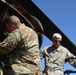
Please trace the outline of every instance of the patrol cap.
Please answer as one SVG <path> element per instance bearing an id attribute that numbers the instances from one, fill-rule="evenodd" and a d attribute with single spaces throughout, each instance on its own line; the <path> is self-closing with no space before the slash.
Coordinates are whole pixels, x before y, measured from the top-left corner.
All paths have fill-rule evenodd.
<path id="1" fill-rule="evenodd" d="M 52 37 L 53 39 L 54 37 L 61 38 L 62 40 L 62 36 L 58 33 L 54 33 Z"/>

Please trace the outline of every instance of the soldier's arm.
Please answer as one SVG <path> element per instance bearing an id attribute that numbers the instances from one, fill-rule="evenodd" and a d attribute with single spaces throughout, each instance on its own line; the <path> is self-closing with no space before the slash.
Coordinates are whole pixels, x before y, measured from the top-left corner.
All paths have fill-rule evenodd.
<path id="1" fill-rule="evenodd" d="M 19 42 L 19 40 L 17 38 L 17 34 L 13 33 L 15 34 L 9 34 L 7 38 L 2 42 L 0 44 L 0 55 L 6 54 L 10 52 L 15 49 Z"/>
<path id="2" fill-rule="evenodd" d="M 67 58 L 68 56 L 67 60 L 72 66 L 76 68 L 76 56 L 75 56 L 71 53 L 68 51 L 67 55 L 68 53 Z"/>
<path id="3" fill-rule="evenodd" d="M 44 58 L 45 58 L 46 54 L 46 50 L 50 47 L 48 46 L 46 47 L 45 47 L 41 50 L 40 51 L 40 55 L 41 59 Z"/>

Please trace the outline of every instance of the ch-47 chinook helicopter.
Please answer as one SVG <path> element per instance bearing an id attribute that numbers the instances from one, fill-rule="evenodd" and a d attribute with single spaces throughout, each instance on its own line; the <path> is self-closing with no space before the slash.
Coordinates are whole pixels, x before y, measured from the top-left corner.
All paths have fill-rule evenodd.
<path id="1" fill-rule="evenodd" d="M 5 28 L 2 22 L 8 14 L 11 15 L 13 14 L 18 16 L 21 20 L 23 22 L 28 26 L 34 29 L 37 33 L 39 37 L 39 46 L 41 47 L 43 40 L 43 36 L 44 34 L 47 38 L 51 39 L 49 40 L 51 41 L 53 33 L 57 32 L 61 34 L 63 37 L 62 45 L 66 47 L 66 49 L 67 47 L 69 51 L 70 49 L 70 52 L 74 54 L 75 55 L 76 55 L 76 51 L 75 53 L 76 47 L 69 39 L 55 24 L 40 10 L 31 0 L 0 0 L 0 28 L 1 32 L 0 30 L 0 36 L 3 36 L 1 37 L 0 38 L 1 42 L 6 36 L 4 35 L 5 31 Z"/>

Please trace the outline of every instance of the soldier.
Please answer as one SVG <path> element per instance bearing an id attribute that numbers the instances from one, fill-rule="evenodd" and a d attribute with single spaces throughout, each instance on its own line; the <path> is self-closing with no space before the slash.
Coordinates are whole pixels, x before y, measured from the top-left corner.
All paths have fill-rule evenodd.
<path id="1" fill-rule="evenodd" d="M 6 25 L 6 29 L 7 28 L 9 33 L 7 38 L 2 42 L 0 44 L 0 55 L 2 55 L 7 54 L 8 60 L 9 58 L 9 61 L 4 72 L 6 73 L 3 75 L 41 75 L 41 68 L 40 63 L 39 48 L 38 37 L 35 31 L 32 29 L 26 26 L 25 25 L 25 24 L 20 22 L 20 20 L 17 16 L 13 15 L 9 17 L 5 20 Z"/>
<path id="2" fill-rule="evenodd" d="M 40 54 L 41 58 L 45 58 L 45 68 L 43 72 L 44 75 L 64 75 L 64 71 L 63 67 L 65 63 L 65 62 L 69 62 L 72 66 L 76 67 L 76 58 L 73 54 L 69 52 L 69 50 L 61 45 L 62 40 L 62 36 L 58 33 L 54 33 L 56 34 L 53 34 L 52 40 L 53 44 L 52 46 L 45 47 L 44 49 L 40 51 Z"/>

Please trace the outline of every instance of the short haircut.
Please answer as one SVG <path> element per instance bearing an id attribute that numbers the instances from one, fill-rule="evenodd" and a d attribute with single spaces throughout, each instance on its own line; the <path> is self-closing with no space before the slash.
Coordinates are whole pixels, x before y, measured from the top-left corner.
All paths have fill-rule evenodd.
<path id="1" fill-rule="evenodd" d="M 62 40 L 62 36 L 58 33 L 54 33 L 52 37 L 53 39 L 54 37 L 61 38 Z"/>
<path id="2" fill-rule="evenodd" d="M 10 24 L 8 25 L 14 24 L 18 25 L 20 23 L 20 19 L 16 16 L 15 15 L 11 16 L 10 17 L 8 16 L 6 17 L 5 22 L 6 23 Z"/>

